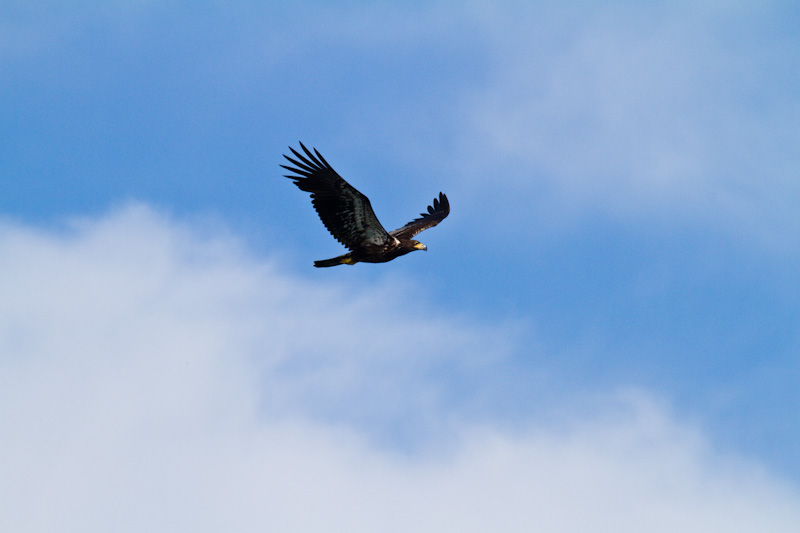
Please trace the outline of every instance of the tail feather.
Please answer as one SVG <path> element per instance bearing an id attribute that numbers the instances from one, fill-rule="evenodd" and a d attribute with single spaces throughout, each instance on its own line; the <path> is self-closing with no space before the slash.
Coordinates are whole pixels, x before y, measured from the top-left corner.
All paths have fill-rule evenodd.
<path id="1" fill-rule="evenodd" d="M 338 265 L 343 263 L 339 258 L 331 258 L 333 259 L 320 260 L 314 261 L 314 266 L 319 268 L 320 267 L 329 267 Z"/>
<path id="2" fill-rule="evenodd" d="M 350 253 L 333 258 L 324 260 L 320 260 L 314 261 L 314 266 L 319 268 L 322 267 L 329 267 L 338 265 L 343 264 L 349 264 L 351 265 L 355 263 L 352 259 Z"/>

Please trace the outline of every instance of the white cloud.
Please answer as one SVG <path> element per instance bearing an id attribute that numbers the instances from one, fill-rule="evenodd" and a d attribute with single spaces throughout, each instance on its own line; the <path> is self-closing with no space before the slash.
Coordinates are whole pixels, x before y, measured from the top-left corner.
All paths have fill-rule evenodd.
<path id="1" fill-rule="evenodd" d="M 794 531 L 800 520 L 799 492 L 743 460 L 722 457 L 705 443 L 702 433 L 673 419 L 667 410 L 640 392 L 606 400 L 590 415 L 568 414 L 558 426 L 530 423 L 515 429 L 451 416 L 438 401 L 447 380 L 432 368 L 487 370 L 515 346 L 508 329 L 435 316 L 432 309 L 410 314 L 411 300 L 395 287 L 378 284 L 374 292 L 291 277 L 270 263 L 252 257 L 222 234 L 209 237 L 136 205 L 100 220 L 82 220 L 64 231 L 43 231 L 6 223 L 0 227 L 0 436 L 0 529 L 11 531 L 497 531 Z M 446 426 L 433 445 L 404 452 L 377 445 L 357 416 L 336 415 L 349 410 L 393 419 L 417 418 Z M 409 348 L 397 331 L 411 334 L 417 344 Z"/>

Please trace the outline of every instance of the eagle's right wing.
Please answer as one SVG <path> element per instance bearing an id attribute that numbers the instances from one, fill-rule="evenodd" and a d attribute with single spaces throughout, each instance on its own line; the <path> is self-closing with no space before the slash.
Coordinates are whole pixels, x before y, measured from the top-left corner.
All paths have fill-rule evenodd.
<path id="1" fill-rule="evenodd" d="M 448 216 L 450 209 L 449 202 L 446 196 L 440 192 L 438 199 L 434 198 L 432 206 L 428 206 L 427 213 L 422 213 L 419 218 L 415 219 L 404 226 L 390 232 L 391 235 L 399 239 L 410 239 L 422 231 L 437 225 L 443 219 Z"/>
<path id="2" fill-rule="evenodd" d="M 368 198 L 345 181 L 327 162 L 315 148 L 313 154 L 301 143 L 305 156 L 290 148 L 296 159 L 283 155 L 294 167 L 280 165 L 296 175 L 286 175 L 285 177 L 292 179 L 301 190 L 311 193 L 312 203 L 324 225 L 335 238 L 349 249 L 354 250 L 368 243 L 377 244 L 385 244 L 391 237 L 379 222 L 372 209 Z"/>

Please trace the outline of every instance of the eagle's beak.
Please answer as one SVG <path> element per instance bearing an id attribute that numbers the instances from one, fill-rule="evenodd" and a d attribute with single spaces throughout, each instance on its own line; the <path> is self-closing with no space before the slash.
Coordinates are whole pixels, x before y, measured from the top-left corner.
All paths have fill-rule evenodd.
<path id="1" fill-rule="evenodd" d="M 417 243 L 414 247 L 419 250 L 422 250 L 427 251 L 427 247 L 426 245 L 421 243 Z"/>

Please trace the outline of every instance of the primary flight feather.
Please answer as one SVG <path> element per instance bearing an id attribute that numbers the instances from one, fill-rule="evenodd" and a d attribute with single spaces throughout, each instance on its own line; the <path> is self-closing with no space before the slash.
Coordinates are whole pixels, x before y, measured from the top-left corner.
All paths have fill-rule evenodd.
<path id="1" fill-rule="evenodd" d="M 303 154 L 290 147 L 293 157 L 283 155 L 294 166 L 280 165 L 295 175 L 285 175 L 302 190 L 311 193 L 312 204 L 326 228 L 341 243 L 349 249 L 349 253 L 330 259 L 315 261 L 313 266 L 324 267 L 361 262 L 379 263 L 386 262 L 415 250 L 427 250 L 427 246 L 411 238 L 422 231 L 436 225 L 449 214 L 449 201 L 441 191 L 427 211 L 401 228 L 387 232 L 375 216 L 368 198 L 349 184 L 333 169 L 315 148 L 313 153 L 300 143 Z"/>

